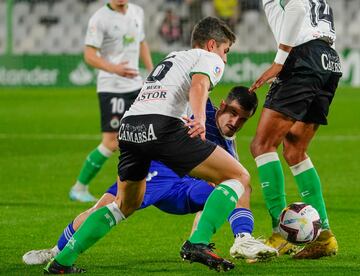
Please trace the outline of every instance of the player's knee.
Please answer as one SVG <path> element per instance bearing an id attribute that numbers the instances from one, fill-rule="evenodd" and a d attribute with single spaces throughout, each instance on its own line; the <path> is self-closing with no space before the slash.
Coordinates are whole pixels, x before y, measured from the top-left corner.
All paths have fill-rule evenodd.
<path id="1" fill-rule="evenodd" d="M 264 143 L 263 143 L 258 139 L 255 137 L 252 141 L 250 145 L 250 149 L 251 153 L 252 154 L 254 158 L 266 152 L 266 148 L 264 147 Z"/>
<path id="2" fill-rule="evenodd" d="M 277 150 L 277 145 L 275 142 L 268 139 L 265 140 L 260 138 L 255 137 L 252 141 L 250 145 L 250 149 L 251 153 L 254 158 L 268 152 L 273 152 Z"/>

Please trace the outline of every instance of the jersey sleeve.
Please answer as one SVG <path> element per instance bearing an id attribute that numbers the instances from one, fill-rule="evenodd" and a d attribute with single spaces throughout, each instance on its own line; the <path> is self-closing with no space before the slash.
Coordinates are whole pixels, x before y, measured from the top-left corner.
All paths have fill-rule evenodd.
<path id="1" fill-rule="evenodd" d="M 100 18 L 96 17 L 93 16 L 89 21 L 87 30 L 85 38 L 85 45 L 90 46 L 92 46 L 96 48 L 101 48 L 102 42 L 103 42 L 104 34 L 102 23 L 101 24 Z"/>
<path id="2" fill-rule="evenodd" d="M 190 73 L 190 77 L 195 74 L 202 74 L 207 75 L 210 81 L 211 85 L 211 90 L 221 79 L 223 74 L 224 68 L 224 63 L 221 58 L 217 55 L 213 53 L 209 52 L 204 52 L 206 53 L 201 54 L 198 61 L 192 69 Z"/>

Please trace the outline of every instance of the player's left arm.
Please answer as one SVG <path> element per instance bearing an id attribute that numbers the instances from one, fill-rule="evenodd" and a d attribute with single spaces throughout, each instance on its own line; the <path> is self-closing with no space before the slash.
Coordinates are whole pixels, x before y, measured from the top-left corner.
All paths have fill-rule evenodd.
<path id="1" fill-rule="evenodd" d="M 150 73 L 153 69 L 153 64 L 150 52 L 150 49 L 147 42 L 144 40 L 140 42 L 140 58 L 144 65 L 148 73 Z"/>
<path id="2" fill-rule="evenodd" d="M 260 87 L 266 82 L 276 77 L 280 73 L 287 58 L 295 43 L 301 29 L 302 24 L 304 20 L 306 13 L 306 9 L 304 1 L 294 0 L 282 0 L 284 11 L 284 21 L 282 25 L 279 44 L 278 50 L 275 58 L 274 62 L 269 69 L 264 72 L 252 85 L 249 90 L 253 92 Z"/>
<path id="3" fill-rule="evenodd" d="M 210 78 L 206 75 L 201 73 L 194 73 L 192 77 L 191 85 L 189 93 L 189 100 L 191 108 L 194 117 L 193 119 L 183 118 L 187 120 L 186 125 L 191 128 L 188 133 L 192 138 L 198 136 L 203 140 L 205 140 L 205 135 L 206 127 L 205 129 L 206 114 L 205 110 L 206 104 L 208 97 L 208 92 L 211 86 Z"/>

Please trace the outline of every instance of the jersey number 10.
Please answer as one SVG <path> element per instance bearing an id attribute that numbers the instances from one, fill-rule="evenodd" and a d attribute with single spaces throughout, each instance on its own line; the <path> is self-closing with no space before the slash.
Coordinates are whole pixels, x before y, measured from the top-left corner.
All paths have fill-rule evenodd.
<path id="1" fill-rule="evenodd" d="M 319 21 L 323 21 L 329 24 L 330 30 L 330 31 L 334 33 L 335 31 L 334 25 L 333 12 L 331 8 L 326 2 L 325 0 L 308 0 L 310 1 L 311 11 L 311 20 L 313 27 L 318 26 Z"/>

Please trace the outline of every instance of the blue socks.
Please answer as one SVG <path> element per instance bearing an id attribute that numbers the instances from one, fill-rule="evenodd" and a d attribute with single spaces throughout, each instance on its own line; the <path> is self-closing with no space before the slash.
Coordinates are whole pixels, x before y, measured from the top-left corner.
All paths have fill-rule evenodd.
<path id="1" fill-rule="evenodd" d="M 235 237 L 240 234 L 245 233 L 252 234 L 254 226 L 254 220 L 252 212 L 248 209 L 246 208 L 235 208 L 231 213 L 228 218 L 228 220 L 231 226 L 234 236 Z"/>
<path id="2" fill-rule="evenodd" d="M 73 222 L 71 222 L 64 230 L 58 241 L 57 245 L 59 250 L 61 251 L 62 250 L 73 235 L 75 232 L 75 230 L 73 228 Z"/>

